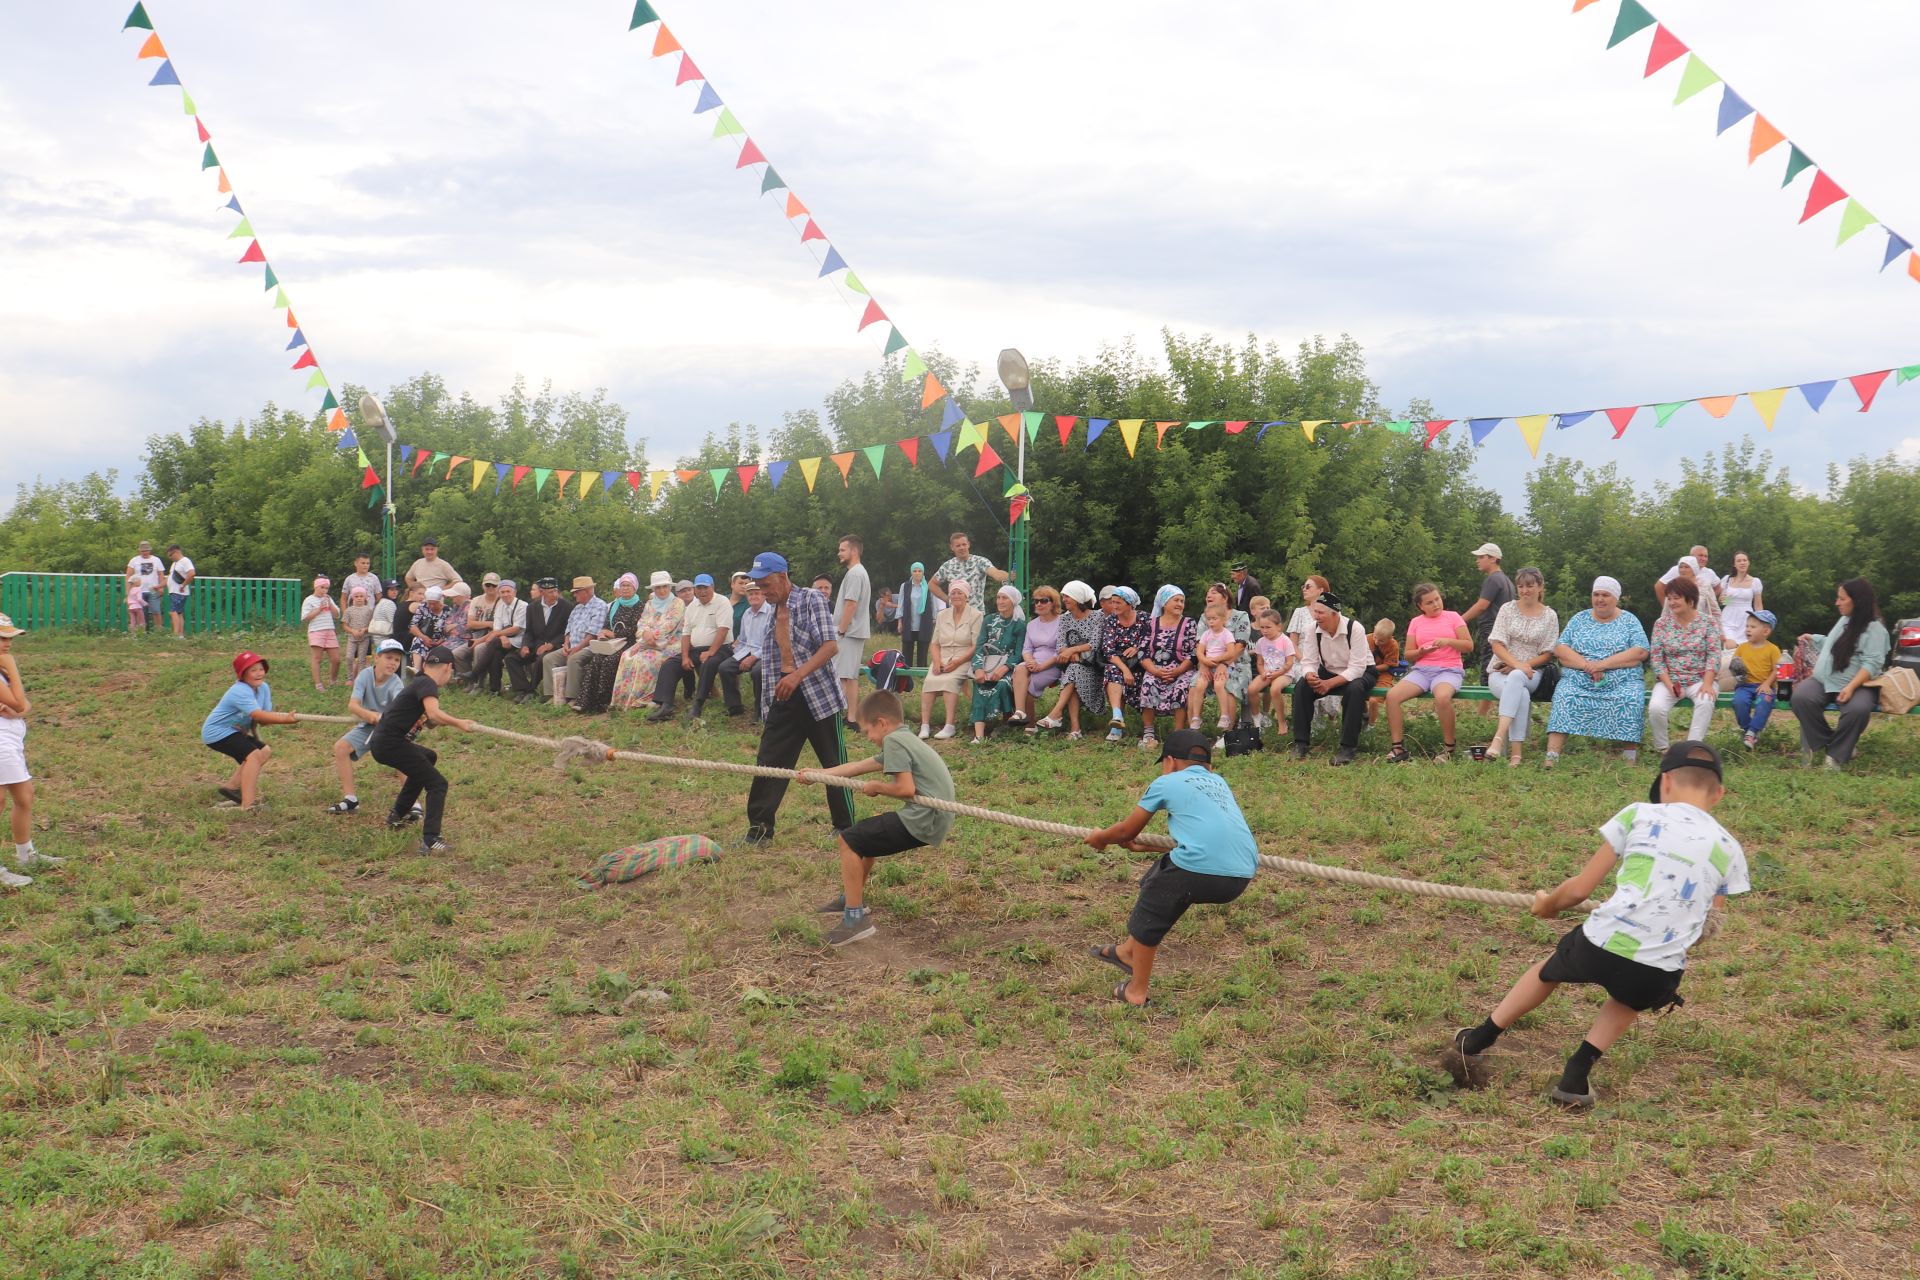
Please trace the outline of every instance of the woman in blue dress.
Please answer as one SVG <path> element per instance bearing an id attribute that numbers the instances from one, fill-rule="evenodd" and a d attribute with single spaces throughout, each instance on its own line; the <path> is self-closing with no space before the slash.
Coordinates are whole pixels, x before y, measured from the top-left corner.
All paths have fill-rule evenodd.
<path id="1" fill-rule="evenodd" d="M 1620 583 L 1604 575 L 1593 582 L 1590 608 L 1575 615 L 1563 630 L 1554 652 L 1564 670 L 1552 698 L 1545 767 L 1554 767 L 1569 736 L 1583 736 L 1620 743 L 1624 760 L 1635 761 L 1644 729 L 1647 694 L 1642 668 L 1650 653 L 1648 638 L 1639 618 L 1619 608 Z"/>
<path id="2" fill-rule="evenodd" d="M 1185 615 L 1185 593 L 1178 585 L 1166 584 L 1157 592 L 1142 664 L 1143 669 L 1138 696 L 1144 727 L 1140 744 L 1143 749 L 1157 746 L 1156 721 L 1160 714 L 1172 716 L 1174 731 L 1185 727 L 1188 697 L 1193 684 L 1198 631 L 1194 619 Z"/>

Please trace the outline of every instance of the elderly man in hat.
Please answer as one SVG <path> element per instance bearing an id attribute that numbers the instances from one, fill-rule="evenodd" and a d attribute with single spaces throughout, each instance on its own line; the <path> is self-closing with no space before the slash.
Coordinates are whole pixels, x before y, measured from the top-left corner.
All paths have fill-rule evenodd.
<path id="1" fill-rule="evenodd" d="M 665 721 L 672 717 L 677 690 L 689 674 L 697 680 L 686 717 L 697 720 L 722 663 L 731 655 L 733 609 L 728 601 L 715 593 L 713 577 L 703 572 L 693 579 L 693 601 L 686 606 L 680 639 L 680 653 L 677 660 L 670 658 L 663 666 L 656 685 L 655 700 L 660 706 L 650 720 Z"/>
<path id="2" fill-rule="evenodd" d="M 572 605 L 568 613 L 561 647 L 548 653 L 543 660 L 543 692 L 549 692 L 553 705 L 564 706 L 570 695 L 577 697 L 581 687 L 582 671 L 590 654 L 589 645 L 605 627 L 610 605 L 596 594 L 596 583 L 590 576 L 578 575 L 571 582 Z"/>
<path id="3" fill-rule="evenodd" d="M 453 654 L 455 671 L 470 670 L 473 640 L 469 625 L 469 609 L 472 593 L 471 587 L 463 582 L 455 582 L 445 589 L 444 598 L 446 607 L 441 635 L 441 644 Z"/>
<path id="4" fill-rule="evenodd" d="M 516 701 L 525 702 L 544 695 L 547 690 L 545 658 L 564 644 L 567 619 L 572 602 L 561 601 L 557 579 L 547 575 L 534 581 L 534 598 L 527 606 L 526 624 L 518 645 L 508 656 L 507 667 Z"/>
<path id="5" fill-rule="evenodd" d="M 423 588 L 437 585 L 444 592 L 445 588 L 462 579 L 452 565 L 439 557 L 437 539 L 428 536 L 421 544 L 421 554 L 406 571 L 405 580 L 408 585 Z"/>
<path id="6" fill-rule="evenodd" d="M 764 660 L 757 663 L 764 725 L 756 763 L 790 769 L 798 762 L 802 746 L 810 744 L 821 765 L 830 768 L 845 762 L 841 720 L 846 709 L 842 690 L 832 665 L 840 644 L 827 597 L 814 590 L 792 586 L 787 561 L 775 552 L 758 554 L 749 572 L 775 613 Z M 787 779 L 754 778 L 747 801 L 748 844 L 764 844 L 773 840 L 777 812 L 788 786 Z M 848 791 L 828 786 L 827 797 L 833 829 L 838 832 L 854 824 L 854 811 Z"/>
<path id="7" fill-rule="evenodd" d="M 474 687 L 498 695 L 501 691 L 502 674 L 506 659 L 519 644 L 527 619 L 527 604 L 518 598 L 516 583 L 509 578 L 497 583 L 497 596 L 492 615 L 492 626 L 485 635 L 475 641 L 472 665 L 472 683 Z"/>

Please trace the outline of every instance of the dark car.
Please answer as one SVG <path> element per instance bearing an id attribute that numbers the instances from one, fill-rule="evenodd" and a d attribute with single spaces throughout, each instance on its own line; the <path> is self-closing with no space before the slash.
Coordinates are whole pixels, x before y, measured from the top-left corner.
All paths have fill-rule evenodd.
<path id="1" fill-rule="evenodd" d="M 1893 666 L 1901 667 L 1920 673 L 1920 618 L 1908 618 L 1897 623 L 1892 637 L 1893 645 L 1890 661 Z"/>

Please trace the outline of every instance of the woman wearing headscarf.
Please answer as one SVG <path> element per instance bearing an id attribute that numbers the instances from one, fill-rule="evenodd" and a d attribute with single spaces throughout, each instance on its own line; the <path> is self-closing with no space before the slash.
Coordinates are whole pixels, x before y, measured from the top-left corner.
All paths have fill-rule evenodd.
<path id="1" fill-rule="evenodd" d="M 1138 707 L 1146 646 L 1151 630 L 1149 621 L 1139 610 L 1139 596 L 1132 588 L 1122 585 L 1102 588 L 1101 599 L 1105 612 L 1097 652 L 1103 663 L 1103 676 L 1110 713 L 1110 726 L 1107 741 L 1117 743 L 1124 739 L 1124 706 Z"/>
<path id="2" fill-rule="evenodd" d="M 920 738 L 949 739 L 957 734 L 958 695 L 970 676 L 970 662 L 977 644 L 982 624 L 982 612 L 972 605 L 970 585 L 963 579 L 957 579 L 948 586 L 948 607 L 936 615 L 926 678 L 922 683 Z M 935 693 L 944 695 L 946 722 L 937 734 L 932 732 L 930 725 Z"/>
<path id="3" fill-rule="evenodd" d="M 660 570 L 650 576 L 650 595 L 639 608 L 639 615 L 633 641 L 621 655 L 609 705 L 618 709 L 632 709 L 651 704 L 660 670 L 669 657 L 678 657 L 686 605 L 675 594 L 674 580 L 669 572 Z"/>
<path id="4" fill-rule="evenodd" d="M 1095 608 L 1095 593 L 1088 583 L 1072 579 L 1059 591 L 1066 609 L 1059 630 L 1057 658 L 1062 672 L 1062 692 L 1050 716 L 1039 720 L 1030 733 L 1042 729 L 1059 729 L 1064 722 L 1070 725 L 1069 740 L 1081 739 L 1080 712 L 1082 707 L 1097 708 L 1101 699 L 1102 669 L 1098 647 L 1105 615 Z"/>
<path id="5" fill-rule="evenodd" d="M 1036 703 L 1043 690 L 1060 681 L 1064 664 L 1059 658 L 1061 619 L 1060 596 L 1050 586 L 1036 588 L 1033 596 L 1035 616 L 1027 622 L 1019 666 L 1015 668 L 1012 684 L 1014 711 L 1008 718 L 1008 724 L 1026 724 L 1029 718 L 1028 703 Z"/>
<path id="6" fill-rule="evenodd" d="M 1253 675 L 1251 653 L 1252 621 L 1247 613 L 1235 607 L 1236 592 L 1220 581 L 1207 587 L 1206 608 L 1223 607 L 1227 610 L 1226 630 L 1232 641 L 1224 658 L 1208 662 L 1204 653 L 1196 654 L 1203 667 L 1224 665 L 1226 669 L 1226 695 L 1234 710 L 1230 712 L 1227 705 L 1221 704 L 1217 727 L 1222 734 L 1231 727 L 1239 709 L 1245 706 L 1248 689 Z M 1196 728 L 1202 724 L 1204 701 L 1209 691 L 1207 673 L 1204 669 L 1197 673 L 1189 697 L 1188 724 Z M 1225 750 L 1223 738 L 1215 744 L 1215 752 Z"/>
<path id="7" fill-rule="evenodd" d="M 1649 640 L 1639 618 L 1620 608 L 1620 585 L 1616 578 L 1604 575 L 1593 580 L 1590 596 L 1591 607 L 1576 614 L 1564 628 L 1554 652 L 1564 671 L 1552 699 L 1544 767 L 1554 767 L 1569 736 L 1586 736 L 1620 744 L 1623 760 L 1634 761 L 1645 728 L 1646 690 L 1641 666 L 1649 656 Z"/>
<path id="8" fill-rule="evenodd" d="M 639 596 L 637 576 L 628 571 L 616 580 L 605 626 L 591 642 L 582 673 L 582 687 L 576 708 L 587 715 L 605 711 L 610 703 L 623 651 L 632 644 L 638 629 L 644 607 Z"/>
<path id="9" fill-rule="evenodd" d="M 898 603 L 899 607 L 898 631 L 901 638 L 901 651 L 907 667 L 926 667 L 936 615 L 943 607 L 926 578 L 924 563 L 915 561 L 911 566 L 909 579 L 901 584 Z"/>
<path id="10" fill-rule="evenodd" d="M 1868 580 L 1856 577 L 1838 584 L 1835 606 L 1840 616 L 1825 639 L 1812 672 L 1795 682 L 1789 703 L 1801 727 L 1802 763 L 1811 766 L 1819 756 L 1825 769 L 1837 770 L 1851 759 L 1879 699 L 1879 690 L 1866 684 L 1884 674 L 1890 649 L 1890 635 L 1879 615 L 1876 592 Z M 1830 728 L 1824 711 L 1830 697 L 1838 709 L 1837 726 Z"/>
<path id="11" fill-rule="evenodd" d="M 1013 707 L 1013 674 L 1024 648 L 1027 624 L 1021 607 L 1021 594 L 1017 587 L 1007 584 L 1000 587 L 995 597 L 995 611 L 983 619 L 971 662 L 973 687 L 970 710 L 974 743 L 985 742 L 986 721 L 990 715 L 1007 715 Z"/>
<path id="12" fill-rule="evenodd" d="M 1185 615 L 1185 591 L 1175 584 L 1164 584 L 1156 594 L 1142 666 L 1139 701 L 1144 726 L 1140 745 L 1145 749 L 1157 745 L 1156 722 L 1160 713 L 1173 716 L 1173 729 L 1185 728 L 1188 695 L 1193 685 L 1198 629 L 1194 619 Z"/>

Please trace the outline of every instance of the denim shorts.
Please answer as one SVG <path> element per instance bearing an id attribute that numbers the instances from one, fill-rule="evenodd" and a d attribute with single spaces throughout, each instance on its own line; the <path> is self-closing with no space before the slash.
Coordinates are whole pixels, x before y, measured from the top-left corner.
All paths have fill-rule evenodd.
<path id="1" fill-rule="evenodd" d="M 1447 684 L 1457 691 L 1464 684 L 1464 671 L 1461 667 L 1416 666 L 1409 668 L 1403 680 L 1418 685 L 1424 692 L 1432 693 L 1437 684 Z"/>

